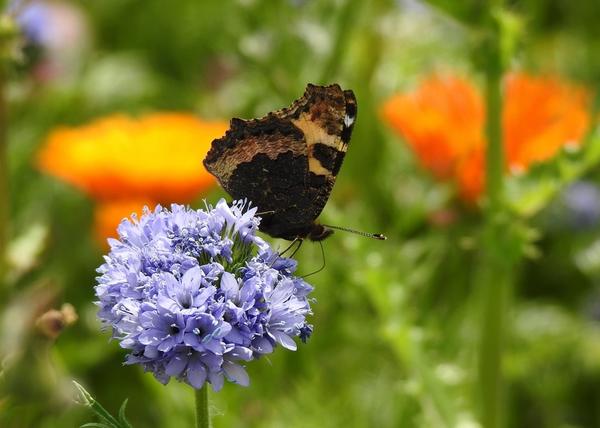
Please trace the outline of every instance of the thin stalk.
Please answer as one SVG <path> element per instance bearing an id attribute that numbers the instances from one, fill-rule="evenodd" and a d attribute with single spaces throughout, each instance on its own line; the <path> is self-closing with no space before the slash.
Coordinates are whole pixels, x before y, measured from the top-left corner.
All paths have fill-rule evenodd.
<path id="1" fill-rule="evenodd" d="M 329 84 L 331 79 L 336 75 L 340 65 L 345 57 L 344 54 L 350 41 L 353 27 L 359 14 L 362 2 L 358 0 L 346 0 L 338 14 L 332 49 L 326 62 L 323 68 L 318 82 L 322 84 Z"/>
<path id="2" fill-rule="evenodd" d="M 4 93 L 4 72 L 0 63 L 0 287 L 3 288 L 3 284 L 6 272 L 6 252 L 8 243 L 9 213 L 9 183 L 8 162 L 6 130 L 7 121 L 6 118 L 6 107 Z"/>
<path id="3" fill-rule="evenodd" d="M 481 423 L 484 428 L 499 428 L 505 425 L 505 389 L 502 368 L 502 358 L 506 336 L 507 317 L 509 312 L 513 277 L 508 266 L 503 266 L 496 264 L 487 264 L 485 273 L 482 278 L 481 303 L 482 316 L 481 321 L 479 358 L 480 406 Z"/>
<path id="4" fill-rule="evenodd" d="M 503 201 L 503 183 L 504 163 L 503 139 L 501 121 L 502 99 L 501 81 L 503 72 L 503 67 L 499 42 L 501 35 L 497 30 L 489 40 L 490 45 L 484 71 L 486 88 L 486 180 L 487 202 L 485 213 L 486 219 L 484 241 L 484 261 L 480 285 L 481 297 L 481 314 L 479 352 L 479 377 L 480 417 L 484 428 L 498 428 L 503 426 L 504 404 L 504 390 L 502 368 L 502 357 L 505 338 L 507 314 L 509 310 L 509 300 L 512 278 L 512 268 L 511 255 L 506 253 L 508 235 L 506 217 Z"/>
<path id="5" fill-rule="evenodd" d="M 200 389 L 195 389 L 195 400 L 196 428 L 209 428 L 211 427 L 209 411 L 208 406 L 208 387 L 206 384 Z"/>
<path id="6" fill-rule="evenodd" d="M 501 112 L 502 106 L 502 98 L 501 85 L 502 71 L 499 64 L 492 64 L 486 73 L 486 134 L 487 138 L 486 157 L 486 180 L 488 205 L 487 210 L 488 220 L 494 220 L 489 217 L 496 216 L 501 208 L 503 190 L 504 152 L 502 142 Z"/>

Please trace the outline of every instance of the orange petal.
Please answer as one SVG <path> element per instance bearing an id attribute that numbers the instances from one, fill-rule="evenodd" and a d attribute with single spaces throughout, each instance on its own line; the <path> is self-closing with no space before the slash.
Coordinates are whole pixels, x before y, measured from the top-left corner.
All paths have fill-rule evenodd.
<path id="1" fill-rule="evenodd" d="M 146 206 L 153 210 L 157 204 L 151 200 L 122 200 L 102 202 L 96 205 L 94 213 L 94 236 L 96 240 L 102 248 L 108 248 L 107 238 L 118 238 L 117 227 L 123 219 L 128 218 L 134 213 L 139 217 L 142 213 L 142 209 Z"/>
<path id="2" fill-rule="evenodd" d="M 203 167 L 202 161 L 209 149 L 212 140 L 223 135 L 228 127 L 226 122 L 206 122 L 190 114 L 178 113 L 154 113 L 134 119 L 123 115 L 115 115 L 99 119 L 83 126 L 69 128 L 65 127 L 52 130 L 38 155 L 38 168 L 71 184 L 99 200 L 136 198 L 149 199 L 162 202 L 187 202 L 216 183 L 214 179 Z"/>
<path id="3" fill-rule="evenodd" d="M 448 179 L 454 176 L 456 167 L 463 157 L 482 145 L 483 104 L 480 96 L 468 82 L 457 77 L 445 77 L 433 76 L 424 80 L 414 92 L 406 94 L 398 94 L 389 99 L 383 106 L 383 117 L 405 140 L 416 155 L 423 167 L 429 170 L 438 178 Z"/>
<path id="4" fill-rule="evenodd" d="M 479 150 L 475 151 L 463 160 L 457 169 L 456 179 L 458 187 L 458 191 L 461 199 L 469 203 L 475 203 L 481 196 L 485 189 L 485 162 L 484 149 L 482 148 Z"/>
<path id="5" fill-rule="evenodd" d="M 516 73 L 507 76 L 505 103 L 503 111 L 503 125 L 507 163 L 510 168 L 527 169 L 531 164 L 546 161 L 554 156 L 566 145 L 579 146 L 590 124 L 589 108 L 590 104 L 590 94 L 585 88 L 563 81 L 556 77 L 532 77 L 522 73 Z"/>
<path id="6" fill-rule="evenodd" d="M 439 178 L 456 182 L 461 198 L 469 202 L 475 202 L 485 189 L 485 171 L 484 106 L 478 92 L 465 81 L 455 77 L 433 77 L 426 78 L 413 93 L 395 95 L 383 105 L 383 117 L 394 129 L 402 135 L 423 166 Z M 590 124 L 589 108 L 590 104 L 590 94 L 585 88 L 567 83 L 555 77 L 532 77 L 520 72 L 507 75 L 505 82 L 505 103 L 503 108 L 502 119 L 507 170 L 526 170 L 532 163 L 545 161 L 556 155 L 565 145 L 578 146 Z"/>

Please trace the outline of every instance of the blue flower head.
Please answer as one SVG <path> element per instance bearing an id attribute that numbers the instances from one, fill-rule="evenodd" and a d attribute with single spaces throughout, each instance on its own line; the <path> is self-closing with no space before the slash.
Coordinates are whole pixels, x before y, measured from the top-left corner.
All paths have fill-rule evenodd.
<path id="1" fill-rule="evenodd" d="M 146 208 L 141 218 L 124 219 L 118 228 L 119 239 L 109 239 L 111 250 L 98 270 L 99 275 L 95 289 L 101 322 L 112 328 L 113 335 L 127 351 L 126 364 L 140 364 L 164 384 L 173 377 L 199 389 L 208 381 L 216 391 L 221 388 L 225 379 L 246 386 L 250 381 L 242 364 L 272 352 L 279 345 L 291 350 L 296 350 L 295 336 L 305 342 L 313 331 L 305 319 L 311 312 L 308 296 L 313 288 L 303 280 L 293 275 L 297 265 L 294 260 L 280 257 L 256 233 L 260 219 L 255 216 L 256 208 L 249 209 L 244 202 L 238 201 L 229 206 L 221 199 L 214 208 L 209 206 L 204 210 L 196 210 L 173 204 L 170 211 L 159 206 L 152 212 Z"/>

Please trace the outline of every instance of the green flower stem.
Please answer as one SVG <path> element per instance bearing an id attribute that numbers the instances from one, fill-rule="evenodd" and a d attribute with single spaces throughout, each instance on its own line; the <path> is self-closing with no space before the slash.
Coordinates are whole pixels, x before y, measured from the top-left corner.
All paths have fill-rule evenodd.
<path id="1" fill-rule="evenodd" d="M 3 294 L 7 291 L 4 282 L 6 277 L 7 269 L 7 250 L 9 231 L 9 219 L 10 207 L 8 159 L 7 126 L 7 107 L 5 95 L 5 90 L 7 75 L 7 71 L 12 58 L 11 54 L 14 41 L 18 35 L 18 30 L 17 26 L 12 18 L 6 14 L 0 14 L 0 297 L 0 301 L 4 301 Z M 4 6 L 6 2 L 2 1 L 0 4 Z"/>
<path id="2" fill-rule="evenodd" d="M 501 210 L 503 189 L 504 152 L 502 142 L 501 111 L 502 105 L 501 80 L 502 74 L 502 67 L 498 64 L 491 64 L 486 72 L 486 133 L 487 138 L 486 157 L 486 180 L 488 204 L 487 210 L 488 220 Z"/>
<path id="3" fill-rule="evenodd" d="M 321 84 L 331 84 L 330 80 L 336 75 L 342 58 L 345 58 L 345 53 L 350 39 L 349 35 L 358 17 L 362 2 L 359 0 L 348 0 L 341 8 L 338 15 L 332 49 L 326 62 L 322 70 L 321 75 L 318 81 Z"/>
<path id="4" fill-rule="evenodd" d="M 481 294 L 480 306 L 481 310 L 478 378 L 479 382 L 480 416 L 483 428 L 498 428 L 503 426 L 504 404 L 504 390 L 502 368 L 502 357 L 506 331 L 507 314 L 510 310 L 509 305 L 514 264 L 510 246 L 510 221 L 504 205 L 503 196 L 504 157 L 502 128 L 501 124 L 502 98 L 501 81 L 504 70 L 504 61 L 501 43 L 503 37 L 501 24 L 491 16 L 489 24 L 490 33 L 486 43 L 486 56 L 484 65 L 486 101 L 486 181 L 487 203 L 485 211 L 484 247 L 483 252 L 484 257 L 479 287 Z M 496 12 L 500 11 L 501 2 L 497 2 Z"/>
<path id="5" fill-rule="evenodd" d="M 4 93 L 4 75 L 3 68 L 0 64 L 0 288 L 6 275 L 6 253 L 8 241 L 9 205 L 8 163 L 6 131 L 6 109 Z"/>
<path id="6" fill-rule="evenodd" d="M 195 389 L 195 402 L 196 424 L 196 428 L 209 428 L 211 427 L 209 411 L 208 406 L 208 387 L 206 384 L 200 389 Z"/>
<path id="7" fill-rule="evenodd" d="M 504 426 L 504 417 L 505 413 L 504 402 L 505 395 L 502 368 L 502 359 L 504 344 L 506 340 L 507 318 L 510 308 L 510 301 L 513 277 L 509 266 L 503 266 L 488 259 L 481 284 L 481 312 L 479 362 L 479 381 L 480 415 L 482 426 L 486 428 L 498 428 Z"/>

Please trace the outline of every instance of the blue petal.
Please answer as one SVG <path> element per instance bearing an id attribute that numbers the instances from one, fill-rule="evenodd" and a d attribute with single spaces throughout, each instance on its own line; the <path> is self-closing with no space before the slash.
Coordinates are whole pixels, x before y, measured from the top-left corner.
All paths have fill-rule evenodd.
<path id="1" fill-rule="evenodd" d="M 196 364 L 189 368 L 188 369 L 187 374 L 187 378 L 190 385 L 197 389 L 202 388 L 206 380 L 207 376 L 206 369 L 202 365 Z"/>
<path id="2" fill-rule="evenodd" d="M 234 299 L 238 295 L 239 287 L 237 281 L 231 273 L 227 272 L 223 272 L 221 277 L 220 288 L 224 293 L 227 299 Z"/>
<path id="3" fill-rule="evenodd" d="M 245 386 L 249 386 L 249 377 L 247 373 L 244 368 L 237 364 L 227 361 L 223 362 L 223 369 L 228 379 L 240 385 Z"/>
<path id="4" fill-rule="evenodd" d="M 223 386 L 224 381 L 224 377 L 222 373 L 220 372 L 216 373 L 212 372 L 209 372 L 208 377 L 211 384 L 213 388 L 213 390 L 217 392 L 220 391 Z"/>
<path id="5" fill-rule="evenodd" d="M 170 376 L 179 376 L 183 371 L 187 365 L 188 360 L 181 355 L 174 355 L 165 367 L 165 373 Z"/>
<path id="6" fill-rule="evenodd" d="M 273 352 L 273 347 L 271 343 L 268 339 L 262 337 L 253 341 L 253 346 L 257 352 L 261 353 L 262 354 L 267 354 Z"/>
<path id="7" fill-rule="evenodd" d="M 294 351 L 297 350 L 297 346 L 293 339 L 291 337 L 284 333 L 280 331 L 274 331 L 270 333 L 275 337 L 275 340 L 287 349 Z"/>
<path id="8" fill-rule="evenodd" d="M 199 266 L 194 268 L 188 269 L 183 276 L 181 280 L 181 284 L 185 289 L 196 290 L 199 288 L 201 280 L 203 276 L 203 273 Z"/>

